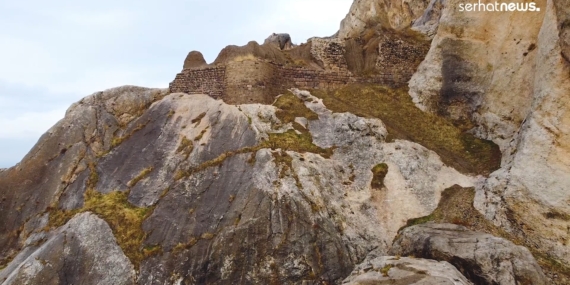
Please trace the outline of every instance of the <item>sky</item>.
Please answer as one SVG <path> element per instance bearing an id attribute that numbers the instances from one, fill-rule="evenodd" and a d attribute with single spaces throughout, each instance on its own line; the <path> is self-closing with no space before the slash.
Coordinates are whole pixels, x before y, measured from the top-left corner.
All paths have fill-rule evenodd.
<path id="1" fill-rule="evenodd" d="M 260 43 L 273 32 L 291 34 L 293 43 L 299 44 L 314 36 L 330 36 L 339 29 L 340 22 L 349 11 L 352 0 L 246 0 L 237 1 L 217 0 L 101 0 L 97 1 L 57 0 L 48 1 L 40 0 L 0 0 L 0 168 L 10 167 L 18 163 L 48 129 L 65 116 L 65 111 L 71 104 L 90 94 L 110 88 L 125 85 L 165 88 L 181 69 L 185 57 L 190 50 L 201 50 L 207 62 L 212 62 L 222 48 L 228 45 L 244 45 L 252 39 Z"/>

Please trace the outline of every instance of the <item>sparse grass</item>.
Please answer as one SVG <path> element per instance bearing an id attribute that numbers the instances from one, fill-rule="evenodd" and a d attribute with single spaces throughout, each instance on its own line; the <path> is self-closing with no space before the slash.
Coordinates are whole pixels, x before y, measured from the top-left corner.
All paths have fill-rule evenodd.
<path id="1" fill-rule="evenodd" d="M 333 91 L 312 90 L 312 94 L 322 99 L 327 108 L 335 112 L 350 112 L 360 116 L 378 118 L 382 120 L 388 129 L 389 134 L 388 139 L 405 139 L 418 143 L 439 154 L 443 162 L 455 168 L 464 173 L 487 175 L 491 172 L 499 168 L 501 156 L 498 146 L 491 142 L 478 139 L 471 135 L 463 132 L 449 121 L 437 115 L 424 112 L 416 108 L 407 92 L 406 88 L 395 89 L 371 84 L 351 84 Z"/>
<path id="2" fill-rule="evenodd" d="M 123 142 L 132 136 L 133 134 L 142 129 L 147 125 L 150 120 L 149 121 L 139 124 L 129 133 L 123 136 L 117 137 L 113 137 L 111 143 L 111 148 L 109 149 L 112 149 L 118 146 Z"/>
<path id="3" fill-rule="evenodd" d="M 496 226 L 486 219 L 479 211 L 474 208 L 473 203 L 476 191 L 472 188 L 463 188 L 456 185 L 447 189 L 443 192 L 437 208 L 430 215 L 414 219 L 410 219 L 405 226 L 401 228 L 398 232 L 408 227 L 429 222 L 458 224 L 466 227 L 474 231 L 486 233 L 509 240 L 515 244 L 524 246 L 529 249 L 541 267 L 547 271 L 570 278 L 570 268 L 544 253 L 537 250 L 535 244 L 522 238 L 508 232 L 503 229 Z"/>
<path id="4" fill-rule="evenodd" d="M 247 61 L 257 60 L 257 59 L 253 54 L 249 53 L 250 54 L 243 55 L 239 55 L 232 59 L 232 61 L 236 62 L 240 62 Z"/>
<path id="5" fill-rule="evenodd" d="M 200 124 L 201 120 L 206 116 L 206 112 L 201 113 L 200 115 L 193 119 L 191 121 L 192 124 Z"/>
<path id="6" fill-rule="evenodd" d="M 198 166 L 194 167 L 184 170 L 179 170 L 175 173 L 174 178 L 175 180 L 179 180 L 183 178 L 188 177 L 194 173 L 199 172 L 211 167 L 219 166 L 227 159 L 238 154 L 254 152 L 262 148 L 258 147 L 247 147 L 235 151 L 231 151 L 223 153 L 217 157 L 211 160 L 207 161 L 203 163 Z"/>
<path id="7" fill-rule="evenodd" d="M 142 223 L 153 211 L 155 207 L 143 208 L 139 208 L 134 206 L 128 202 L 128 191 L 124 192 L 116 191 L 107 194 L 103 194 L 89 188 L 84 195 L 85 200 L 84 205 L 81 209 L 66 211 L 58 209 L 51 209 L 49 217 L 49 227 L 54 228 L 62 226 L 66 223 L 74 216 L 79 213 L 90 211 L 99 216 L 109 224 L 120 247 L 137 269 L 142 260 L 150 253 L 156 252 L 143 249 L 142 244 L 147 234 L 142 230 Z"/>
<path id="8" fill-rule="evenodd" d="M 128 182 L 127 185 L 128 187 L 132 187 L 136 185 L 140 180 L 144 179 L 147 175 L 151 173 L 153 169 L 152 165 L 151 167 L 148 167 L 142 170 L 141 171 L 138 175 Z"/>
<path id="9" fill-rule="evenodd" d="M 145 246 L 143 249 L 143 255 L 145 258 L 148 257 L 155 255 L 159 255 L 159 254 L 163 253 L 163 251 L 162 246 L 158 245 L 154 245 L 152 246 Z"/>
<path id="10" fill-rule="evenodd" d="M 312 153 L 319 154 L 325 158 L 329 158 L 333 153 L 333 148 L 324 149 L 317 146 L 313 144 L 312 136 L 308 132 L 299 134 L 296 133 L 295 130 L 289 130 L 283 133 L 275 133 L 269 134 L 269 139 L 261 143 L 260 146 L 262 148 L 278 149 L 294 151 L 300 153 L 310 152 Z"/>
<path id="11" fill-rule="evenodd" d="M 385 277 L 388 277 L 388 274 L 389 270 L 394 266 L 391 264 L 387 264 L 387 265 L 380 269 L 380 273 Z"/>
<path id="12" fill-rule="evenodd" d="M 305 106 L 302 100 L 289 91 L 288 92 L 278 97 L 276 101 L 273 105 L 279 109 L 276 113 L 277 118 L 284 124 L 290 123 L 294 121 L 296 117 L 304 117 L 309 120 L 314 120 L 318 119 L 318 115 Z"/>
<path id="13" fill-rule="evenodd" d="M 90 162 L 88 165 L 88 166 L 90 173 L 87 181 L 86 184 L 87 189 L 93 189 L 95 188 L 99 178 L 96 168 L 96 166 L 94 163 Z"/>
<path id="14" fill-rule="evenodd" d="M 388 172 L 388 165 L 385 163 L 375 165 L 372 169 L 373 177 L 371 184 L 372 187 L 376 189 L 380 189 L 384 187 L 384 179 Z"/>
<path id="15" fill-rule="evenodd" d="M 190 140 L 185 136 L 184 136 L 181 141 L 179 147 L 177 148 L 177 152 L 180 153 L 182 153 L 184 155 L 184 159 L 186 160 L 194 149 L 194 145 L 192 141 Z"/>
<path id="16" fill-rule="evenodd" d="M 184 243 L 179 243 L 173 248 L 172 252 L 175 254 L 179 253 L 184 250 L 190 248 L 198 242 L 198 239 L 194 237 L 192 237 L 188 242 Z"/>
<path id="17" fill-rule="evenodd" d="M 199 135 L 194 138 L 194 141 L 198 141 L 202 139 L 203 135 L 207 132 L 208 128 L 207 126 L 206 128 L 201 131 Z"/>
<path id="18" fill-rule="evenodd" d="M 324 149 L 317 146 L 313 143 L 312 137 L 309 131 L 294 121 L 295 117 L 304 117 L 311 120 L 318 119 L 318 116 L 304 105 L 302 101 L 293 94 L 289 92 L 278 99 L 274 105 L 281 109 L 276 113 L 280 120 L 284 123 L 292 122 L 295 130 L 289 130 L 283 133 L 270 133 L 268 139 L 253 147 L 248 147 L 233 151 L 225 152 L 216 158 L 201 164 L 201 165 L 184 170 L 179 170 L 174 174 L 174 179 L 178 180 L 210 167 L 221 165 L 226 159 L 235 155 L 245 153 L 252 153 L 250 158 L 247 163 L 255 164 L 255 153 L 259 150 L 265 148 L 269 148 L 273 150 L 281 149 L 283 151 L 293 151 L 301 153 L 309 152 L 319 154 L 328 159 L 333 153 L 334 148 L 330 148 Z M 199 141 L 207 130 L 206 127 L 193 141 Z M 183 142 L 178 150 L 181 151 Z"/>

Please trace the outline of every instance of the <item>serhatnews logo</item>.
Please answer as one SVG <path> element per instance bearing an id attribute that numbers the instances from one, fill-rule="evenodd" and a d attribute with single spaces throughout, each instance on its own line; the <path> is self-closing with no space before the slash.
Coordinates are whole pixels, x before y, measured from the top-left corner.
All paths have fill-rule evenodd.
<path id="1" fill-rule="evenodd" d="M 481 0 L 479 0 L 478 3 L 459 3 L 459 11 L 476 12 L 480 11 L 497 12 L 515 11 L 524 12 L 528 11 L 532 12 L 536 12 L 540 11 L 540 7 L 536 7 L 536 2 L 514 3 L 502 3 L 498 2 L 490 3 L 481 3 Z"/>

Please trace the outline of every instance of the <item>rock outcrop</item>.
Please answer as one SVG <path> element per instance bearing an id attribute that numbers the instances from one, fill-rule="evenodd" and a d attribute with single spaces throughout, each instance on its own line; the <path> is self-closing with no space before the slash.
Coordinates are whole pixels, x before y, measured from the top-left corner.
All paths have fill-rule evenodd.
<path id="1" fill-rule="evenodd" d="M 232 106 L 205 95 L 170 94 L 164 97 L 161 91 L 130 87 L 122 87 L 93 95 L 72 106 L 64 119 L 36 147 L 37 151 L 55 152 L 57 157 L 30 155 L 19 167 L 44 164 L 49 159 L 58 166 L 59 173 L 38 172 L 38 181 L 54 179 L 53 203 L 22 209 L 20 216 L 6 213 L 15 219 L 3 233 L 16 233 L 13 238 L 4 239 L 3 258 L 10 258 L 11 253 L 32 251 L 24 242 L 29 232 L 56 233 L 69 226 L 57 228 L 77 213 L 93 211 L 110 225 L 119 245 L 138 271 L 137 282 L 143 284 L 181 281 L 214 284 L 277 282 L 283 284 L 293 284 L 304 280 L 341 281 L 372 249 L 385 254 L 398 229 L 409 219 L 429 214 L 436 207 L 441 191 L 454 184 L 473 187 L 474 179 L 444 165 L 436 153 L 409 141 L 385 142 L 386 130 L 381 120 L 358 117 L 349 113 L 333 113 L 316 97 L 307 92 L 295 90 L 281 97 L 274 106 L 256 104 Z M 371 187 L 374 166 L 383 163 L 389 167 L 381 190 Z M 2 184 L 18 180 L 20 168 L 10 168 L 2 178 Z M 73 144 L 85 154 L 68 162 L 65 156 L 74 154 Z M 2 205 L 19 205 L 11 195 Z M 47 216 L 49 227 L 33 221 Z M 16 257 L 7 268 L 20 266 L 22 261 Z M 46 149 L 52 139 L 61 148 Z M 91 119 L 82 123 L 76 119 L 79 114 Z M 84 115 L 89 110 L 98 115 L 90 118 Z M 22 192 L 34 190 L 22 183 Z"/>
<path id="2" fill-rule="evenodd" d="M 111 230 L 105 221 L 90 213 L 82 213 L 72 219 L 64 226 L 53 232 L 48 233 L 42 232 L 32 234 L 26 241 L 27 248 L 16 256 L 13 262 L 0 272 L 0 285 L 35 284 L 135 284 L 135 272 L 133 266 L 117 244 Z M 47 226 L 47 217 L 44 217 L 41 226 Z"/>
<path id="3" fill-rule="evenodd" d="M 529 284 L 547 284 L 547 281 L 541 269 L 528 249 L 516 245 L 509 241 L 486 234 L 473 232 L 460 225 L 427 223 L 410 227 L 403 230 L 394 242 L 390 253 L 405 256 L 412 255 L 416 257 L 447 261 L 459 269 L 462 273 L 476 284 L 502 284 L 506 285 Z"/>
<path id="4" fill-rule="evenodd" d="M 384 256 L 365 261 L 357 266 L 348 278 L 344 280 L 342 284 L 349 285 L 383 284 L 406 285 L 416 284 L 433 285 L 469 285 L 473 284 L 462 275 L 457 269 L 447 262 L 444 261 L 440 262 L 432 260 L 406 257 L 388 256 Z"/>
<path id="5" fill-rule="evenodd" d="M 459 13 L 458 0 L 404 1 L 355 0 L 336 37 L 310 39 L 307 43 L 292 47 L 288 34 L 273 34 L 262 46 L 255 42 L 224 48 L 214 62 L 208 65 L 200 52 L 189 52 L 182 71 L 166 90 L 126 86 L 95 93 L 72 105 L 63 119 L 48 131 L 18 165 L 0 171 L 0 284 L 341 284 L 548 284 L 570 283 L 570 114 L 570 32 L 568 3 L 560 0 L 538 0 L 539 12 L 515 12 L 506 17 L 486 12 Z"/>
<path id="6" fill-rule="evenodd" d="M 393 0 L 386 1 L 369 0 L 355 0 L 346 16 L 342 21 L 337 36 L 342 39 L 346 38 L 357 37 L 368 28 L 372 26 L 380 25 L 386 28 L 401 30 L 411 27 L 415 21 L 424 15 L 427 7 L 432 7 L 437 6 L 425 0 L 397 1 Z M 430 17 L 426 14 L 425 18 Z"/>
<path id="7" fill-rule="evenodd" d="M 570 89 L 570 67 L 566 56 L 568 28 L 567 21 L 568 2 L 552 0 L 535 2 L 540 12 L 512 12 L 510 17 L 500 17 L 497 13 L 481 12 L 464 13 L 457 10 L 458 1 L 444 1 L 437 31 L 428 54 L 410 81 L 410 94 L 419 108 L 446 116 L 468 129 L 479 137 L 492 140 L 500 146 L 503 154 L 502 168 L 493 174 L 486 182 L 479 185 L 475 205 L 489 220 L 525 241 L 525 245 L 536 247 L 541 254 L 569 266 L 570 252 L 567 246 L 568 228 L 570 224 L 570 194 L 567 190 L 570 186 L 569 138 L 570 124 L 568 113 L 570 101 L 567 94 Z"/>
<path id="8" fill-rule="evenodd" d="M 191 51 L 187 56 L 185 60 L 183 65 L 183 69 L 198 68 L 206 66 L 207 64 L 201 52 L 197 51 Z"/>
<path id="9" fill-rule="evenodd" d="M 271 35 L 266 39 L 265 38 L 264 44 L 273 44 L 280 48 L 282 50 L 284 50 L 291 49 L 292 45 L 292 43 L 290 35 L 286 33 L 274 33 Z"/>

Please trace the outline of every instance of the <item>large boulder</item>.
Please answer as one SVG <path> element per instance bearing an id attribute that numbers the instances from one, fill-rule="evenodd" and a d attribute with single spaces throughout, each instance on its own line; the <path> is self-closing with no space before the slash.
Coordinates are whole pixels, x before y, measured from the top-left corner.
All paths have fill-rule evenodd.
<path id="1" fill-rule="evenodd" d="M 265 41 L 264 44 L 274 44 L 278 46 L 281 50 L 288 49 L 290 49 L 292 46 L 291 38 L 289 34 L 285 33 L 274 33 L 268 37 Z"/>
<path id="2" fill-rule="evenodd" d="M 430 1 L 422 0 L 412 0 L 408 1 L 390 0 L 383 1 L 373 0 L 355 0 L 345 18 L 341 21 L 340 28 L 336 36 L 342 39 L 350 37 L 356 37 L 361 33 L 368 28 L 379 25 L 386 28 L 399 30 L 409 28 L 418 19 L 422 17 Z"/>
<path id="3" fill-rule="evenodd" d="M 471 231 L 461 225 L 445 224 L 426 223 L 404 229 L 396 239 L 389 254 L 407 256 L 412 255 L 416 257 L 447 261 L 459 269 L 464 275 L 477 284 L 497 284 L 506 285 L 531 284 L 535 285 L 547 284 L 544 274 L 529 250 L 522 246 L 518 246 L 507 240 L 487 234 Z"/>
<path id="4" fill-rule="evenodd" d="M 434 260 L 405 257 L 398 257 L 384 256 L 368 260 L 366 260 L 362 263 L 356 266 L 351 275 L 343 281 L 344 285 L 388 284 L 401 285 L 417 284 L 428 285 L 464 285 L 473 284 L 463 276 L 457 269 L 447 262 L 444 261 L 440 262 Z"/>
<path id="5" fill-rule="evenodd" d="M 135 272 L 134 267 L 118 245 L 108 224 L 93 214 L 86 212 L 76 216 L 65 225 L 51 234 L 39 233 L 31 235 L 27 242 L 28 245 L 4 270 L 0 271 L 0 284 L 5 285 L 30 284 L 83 284 L 120 285 L 135 284 Z M 40 246 L 36 246 L 42 240 L 47 240 Z"/>

